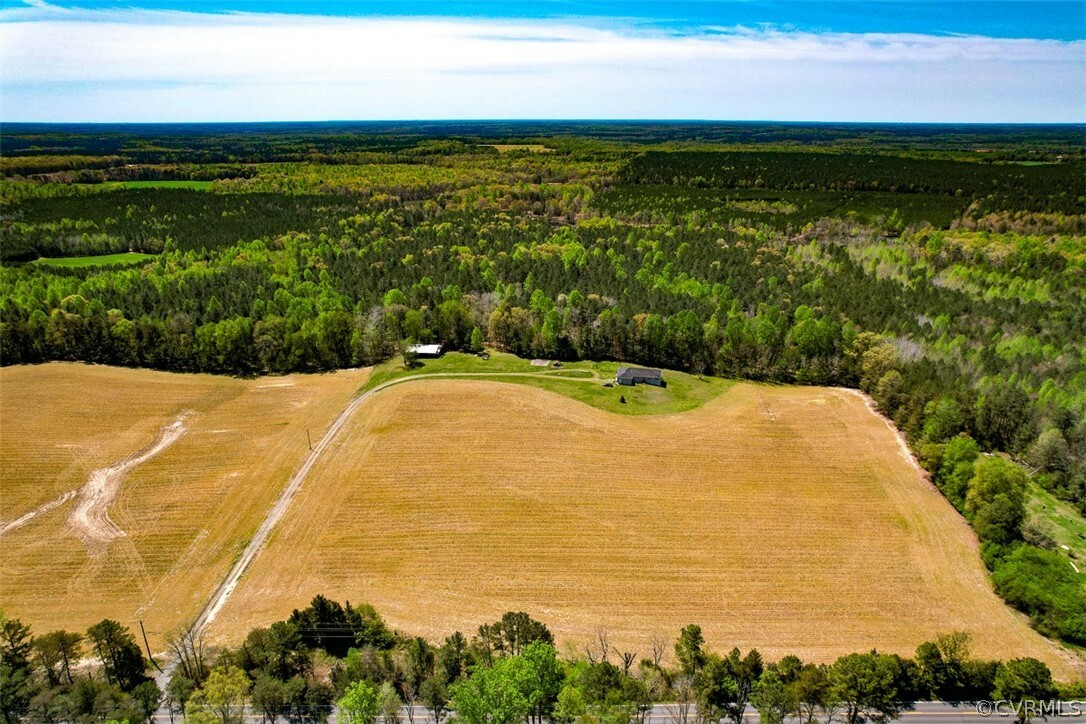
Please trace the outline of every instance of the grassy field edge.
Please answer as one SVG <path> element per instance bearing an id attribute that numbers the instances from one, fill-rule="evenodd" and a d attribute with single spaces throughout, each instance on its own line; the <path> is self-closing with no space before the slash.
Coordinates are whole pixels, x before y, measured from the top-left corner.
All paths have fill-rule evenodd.
<path id="1" fill-rule="evenodd" d="M 450 352 L 439 358 L 419 360 L 414 367 L 408 368 L 398 356 L 376 367 L 366 386 L 367 390 L 400 380 L 415 379 L 431 375 L 443 378 L 482 378 L 535 387 L 557 393 L 605 411 L 626 415 L 670 414 L 692 410 L 718 397 L 736 384 L 734 380 L 664 370 L 665 389 L 649 385 L 623 386 L 604 386 L 612 382 L 621 363 L 585 361 L 563 362 L 559 368 L 552 361 L 545 367 L 532 365 L 531 361 L 506 353 L 491 350 L 487 359 L 470 353 Z"/>

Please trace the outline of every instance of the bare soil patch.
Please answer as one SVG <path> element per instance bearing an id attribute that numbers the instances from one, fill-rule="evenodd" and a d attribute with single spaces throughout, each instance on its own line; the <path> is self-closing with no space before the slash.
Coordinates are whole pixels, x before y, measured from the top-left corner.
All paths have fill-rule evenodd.
<path id="1" fill-rule="evenodd" d="M 112 540 L 126 535 L 110 518 L 109 509 L 117 496 L 124 478 L 130 470 L 152 458 L 176 442 L 187 430 L 186 420 L 191 414 L 183 413 L 172 422 L 162 427 L 151 444 L 114 465 L 93 471 L 79 493 L 79 499 L 67 518 L 67 525 L 86 546 L 92 555 L 101 555 Z"/>

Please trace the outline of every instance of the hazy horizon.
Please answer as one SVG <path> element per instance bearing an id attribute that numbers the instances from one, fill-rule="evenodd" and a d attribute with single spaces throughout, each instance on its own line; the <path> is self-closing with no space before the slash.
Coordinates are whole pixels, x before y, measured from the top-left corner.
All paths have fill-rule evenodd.
<path id="1" fill-rule="evenodd" d="M 368 119 L 346 118 L 278 120 L 272 119 L 262 120 L 116 121 L 46 121 L 36 120 L 2 121 L 7 127 L 60 126 L 148 127 L 161 126 L 341 126 L 358 125 L 384 126 L 415 125 L 479 125 L 510 124 L 548 126 L 560 126 L 564 124 L 637 125 L 655 124 L 681 126 L 773 125 L 792 126 L 923 127 L 1086 127 L 1086 120 L 1057 122 L 951 121 L 870 121 L 840 120 L 830 121 L 812 120 L 701 118 L 682 119 L 644 118 L 562 118 L 548 119 L 521 117 L 495 118 L 382 118 Z"/>

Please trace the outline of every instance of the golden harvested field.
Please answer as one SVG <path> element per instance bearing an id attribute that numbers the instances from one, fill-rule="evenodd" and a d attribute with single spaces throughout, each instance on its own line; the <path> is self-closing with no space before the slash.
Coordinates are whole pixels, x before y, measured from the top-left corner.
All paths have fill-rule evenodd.
<path id="1" fill-rule="evenodd" d="M 495 149 L 500 153 L 507 153 L 515 151 L 526 151 L 534 153 L 552 153 L 556 150 L 541 144 L 483 144 Z"/>
<path id="2" fill-rule="evenodd" d="M 469 632 L 509 610 L 525 610 L 550 625 L 559 642 L 584 643 L 606 626 L 617 649 L 646 652 L 654 634 L 673 638 L 683 624 L 701 623 L 708 642 L 720 649 L 757 647 L 772 658 L 788 653 L 822 661 L 874 647 L 909 654 L 923 640 L 957 629 L 973 634 L 975 654 L 989 657 L 1038 656 L 1067 679 L 1081 663 L 1037 634 L 993 594 L 968 526 L 908 462 L 893 431 L 858 396 L 842 390 L 738 384 L 697 410 L 666 416 L 617 416 L 543 390 L 494 382 L 430 379 L 390 388 L 366 403 L 322 458 L 265 548 L 211 627 L 213 638 L 237 643 L 249 628 L 281 618 L 319 592 L 337 599 L 373 603 L 396 628 L 437 639 L 457 628 Z"/>
<path id="3" fill-rule="evenodd" d="M 193 618 L 264 517 L 270 505 L 306 451 L 306 427 L 317 437 L 368 378 L 369 370 L 351 370 L 319 376 L 300 375 L 252 380 L 57 363 L 0 369 L 0 530 L 44 504 L 48 509 L 0 537 L 0 605 L 8 615 L 22 618 L 39 632 L 62 627 L 79 631 L 108 616 L 136 629 L 142 617 L 156 649 L 162 634 Z M 95 512 L 93 499 L 87 500 L 89 526 L 112 525 L 122 536 L 95 528 L 86 544 L 68 522 L 84 501 L 79 492 L 95 471 L 127 461 L 130 465 L 119 480 L 112 505 Z M 165 445 L 153 451 L 156 438 Z"/>

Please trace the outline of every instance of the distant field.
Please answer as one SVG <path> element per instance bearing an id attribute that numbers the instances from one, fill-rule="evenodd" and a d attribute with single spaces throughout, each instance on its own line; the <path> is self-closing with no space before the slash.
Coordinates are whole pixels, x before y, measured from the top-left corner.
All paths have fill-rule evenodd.
<path id="1" fill-rule="evenodd" d="M 103 255 L 72 257 L 39 258 L 34 263 L 50 266 L 61 267 L 107 266 L 134 263 L 154 259 L 156 255 L 134 252 Z"/>
<path id="2" fill-rule="evenodd" d="M 546 146 L 541 144 L 486 144 L 495 149 L 500 153 L 506 153 L 516 151 L 526 151 L 534 153 L 552 153 L 555 149 Z"/>
<path id="3" fill-rule="evenodd" d="M 107 616 L 134 628 L 144 618 L 153 646 L 160 646 L 162 634 L 194 617 L 253 532 L 307 448 L 306 428 L 318 435 L 369 376 L 367 370 L 246 380 L 61 363 L 0 368 L 0 530 L 44 505 L 48 509 L 0 536 L 0 598 L 5 614 L 23 619 L 39 633 L 60 627 L 81 630 Z M 86 546 L 65 523 L 81 498 L 64 496 L 83 487 L 92 471 L 114 465 L 152 444 L 160 430 L 181 418 L 184 431 L 171 445 L 129 470 L 107 515 L 124 535 L 104 545 Z"/>
<path id="4" fill-rule="evenodd" d="M 670 416 L 617 416 L 541 389 L 493 381 L 436 379 L 408 383 L 380 392 L 357 413 L 314 470 L 283 520 L 211 629 L 213 639 L 237 643 L 250 627 L 283 617 L 319 592 L 341 600 L 373 603 L 400 629 L 437 638 L 456 628 L 469 632 L 507 610 L 526 610 L 552 627 L 560 642 L 582 643 L 606 626 L 617 648 L 645 653 L 652 635 L 674 636 L 681 626 L 696 621 L 717 647 L 757 647 L 771 658 L 790 653 L 821 661 L 873 647 L 905 653 L 939 633 L 962 629 L 973 635 L 976 654 L 991 657 L 1033 655 L 1046 660 L 1065 679 L 1073 670 L 1065 653 L 1041 637 L 992 593 L 972 531 L 906 459 L 894 432 L 857 396 L 841 390 L 734 384 L 699 408 Z"/>
<path id="5" fill-rule="evenodd" d="M 162 188 L 183 189 L 206 190 L 210 189 L 212 185 L 213 181 L 169 180 L 151 180 L 149 181 L 137 181 L 107 182 L 104 186 L 133 189 L 134 188 Z"/>

